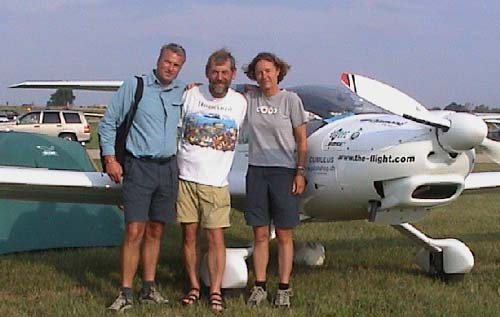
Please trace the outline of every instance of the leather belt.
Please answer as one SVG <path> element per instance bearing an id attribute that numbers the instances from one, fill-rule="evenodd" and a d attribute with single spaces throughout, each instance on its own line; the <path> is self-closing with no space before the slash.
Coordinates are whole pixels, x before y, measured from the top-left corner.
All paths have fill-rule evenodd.
<path id="1" fill-rule="evenodd" d="M 169 157 L 164 157 L 158 158 L 150 156 L 147 156 L 133 157 L 141 161 L 145 162 L 149 162 L 161 164 L 165 164 L 168 163 L 176 157 L 177 156 L 173 155 Z"/>

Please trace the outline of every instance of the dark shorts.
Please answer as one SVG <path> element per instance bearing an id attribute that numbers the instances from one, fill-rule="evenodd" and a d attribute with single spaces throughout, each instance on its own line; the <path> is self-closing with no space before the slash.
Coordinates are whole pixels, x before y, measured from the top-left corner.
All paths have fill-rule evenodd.
<path id="1" fill-rule="evenodd" d="M 145 160 L 127 156 L 124 163 L 125 170 L 122 189 L 125 219 L 125 223 L 134 222 L 158 221 L 163 223 L 175 221 L 175 205 L 177 197 L 178 185 L 178 169 L 175 157 L 167 161 L 160 162 L 151 160 Z"/>
<path id="2" fill-rule="evenodd" d="M 277 228 L 292 228 L 299 225 L 298 196 L 292 194 L 292 187 L 295 174 L 295 169 L 280 167 L 267 167 L 249 166 L 246 178 L 246 203 L 245 218 L 248 225 L 253 226 L 262 226 L 271 224 L 271 221 Z"/>

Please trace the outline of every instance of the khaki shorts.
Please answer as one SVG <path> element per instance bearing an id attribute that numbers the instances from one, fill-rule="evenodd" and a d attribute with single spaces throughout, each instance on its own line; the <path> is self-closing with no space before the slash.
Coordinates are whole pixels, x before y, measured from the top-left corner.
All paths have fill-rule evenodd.
<path id="1" fill-rule="evenodd" d="M 212 229 L 230 227 L 230 195 L 228 186 L 220 187 L 205 185 L 183 180 L 179 180 L 179 189 L 176 206 L 177 206 L 177 221 L 181 223 L 200 223 L 202 228 Z"/>

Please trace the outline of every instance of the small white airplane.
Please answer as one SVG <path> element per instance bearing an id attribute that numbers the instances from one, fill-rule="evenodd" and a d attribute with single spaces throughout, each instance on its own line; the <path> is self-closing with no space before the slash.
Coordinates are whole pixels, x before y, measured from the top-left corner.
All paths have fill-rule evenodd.
<path id="1" fill-rule="evenodd" d="M 478 116 L 486 122 L 488 129 L 488 138 L 496 141 L 500 141 L 500 113 L 476 113 L 477 117 Z"/>
<path id="2" fill-rule="evenodd" d="M 424 248 L 416 256 L 416 262 L 425 272 L 447 279 L 461 278 L 474 267 L 474 255 L 464 243 L 456 239 L 432 239 L 410 224 L 421 219 L 435 208 L 451 202 L 467 190 L 476 190 L 500 186 L 500 172 L 471 173 L 475 162 L 475 149 L 480 148 L 495 162 L 500 163 L 500 143 L 487 139 L 487 126 L 482 119 L 472 114 L 447 111 L 431 112 L 411 97 L 388 85 L 360 75 L 342 73 L 340 82 L 349 89 L 338 89 L 313 86 L 292 87 L 303 99 L 305 107 L 316 119 L 310 121 L 307 126 L 308 139 L 307 188 L 302 196 L 301 209 L 303 221 L 344 221 L 364 219 L 371 222 L 389 224 Z M 7 198 L 110 204 L 120 204 L 120 186 L 112 182 L 106 174 L 24 168 L 0 167 L 0 197 Z M 253 253 L 250 248 L 228 248 L 226 269 L 223 281 L 223 288 L 240 288 L 246 286 L 248 275 L 245 259 Z M 233 206 L 241 209 L 244 198 L 248 148 L 244 142 L 238 146 L 230 176 L 230 185 Z M 122 82 L 24 82 L 11 88 L 67 88 L 96 90 L 116 90 Z M 321 263 L 324 258 L 324 249 L 314 245 L 310 250 L 301 250 L 302 260 L 311 264 Z M 208 286 L 209 281 L 204 267 L 202 277 Z"/>

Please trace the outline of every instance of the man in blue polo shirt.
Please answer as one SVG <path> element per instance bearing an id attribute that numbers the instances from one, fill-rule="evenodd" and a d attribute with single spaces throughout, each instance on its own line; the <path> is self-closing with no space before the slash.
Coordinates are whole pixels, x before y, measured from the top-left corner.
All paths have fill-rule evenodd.
<path id="1" fill-rule="evenodd" d="M 178 170 L 175 157 L 177 146 L 177 125 L 180 119 L 182 98 L 185 85 L 176 79 L 186 59 L 185 50 L 179 45 L 172 43 L 162 46 L 155 70 L 143 78 L 144 82 L 143 96 L 140 102 L 126 141 L 126 149 L 128 153 L 123 166 L 116 160 L 114 147 L 117 128 L 124 119 L 133 102 L 137 84 L 136 78 L 127 79 L 114 96 L 99 126 L 100 142 L 106 170 L 111 179 L 117 183 L 123 181 L 123 203 L 125 219 L 125 230 L 121 255 L 121 266 L 122 286 L 120 294 L 107 309 L 120 312 L 133 306 L 133 280 L 140 258 L 143 269 L 143 285 L 139 295 L 139 303 L 168 303 L 154 287 L 155 276 L 164 224 L 168 218 L 173 218 L 178 186 Z"/>

